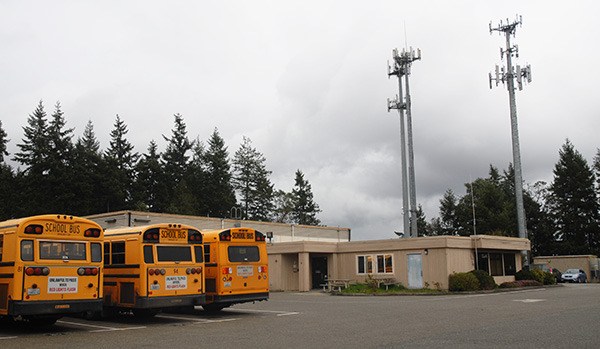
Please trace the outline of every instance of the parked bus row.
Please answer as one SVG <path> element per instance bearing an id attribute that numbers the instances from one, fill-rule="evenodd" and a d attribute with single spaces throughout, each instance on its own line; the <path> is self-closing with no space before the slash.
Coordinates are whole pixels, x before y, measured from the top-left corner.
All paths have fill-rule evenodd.
<path id="1" fill-rule="evenodd" d="M 237 228 L 209 231 L 202 231 L 190 225 L 171 223 L 103 230 L 97 223 L 87 219 L 65 215 L 42 215 L 0 222 L 0 318 L 24 320 L 39 324 L 52 324 L 62 316 L 78 314 L 93 318 L 131 312 L 136 316 L 147 317 L 169 308 L 192 308 L 199 305 L 208 311 L 217 311 L 237 303 L 267 300 L 269 295 L 268 269 L 265 238 L 264 234 L 249 228 Z"/>

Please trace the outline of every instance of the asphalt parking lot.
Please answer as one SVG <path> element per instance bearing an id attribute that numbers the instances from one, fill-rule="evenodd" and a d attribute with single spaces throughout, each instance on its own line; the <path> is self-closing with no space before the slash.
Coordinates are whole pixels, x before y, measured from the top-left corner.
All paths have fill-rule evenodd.
<path id="1" fill-rule="evenodd" d="M 56 325 L 44 328 L 34 328 L 21 324 L 0 326 L 0 348 L 62 348 L 69 347 L 100 348 L 207 348 L 211 347 L 244 348 L 328 348 L 471 347 L 564 347 L 595 348 L 600 345 L 600 284 L 567 284 L 562 286 L 499 293 L 438 296 L 332 296 L 319 292 L 297 293 L 272 293 L 269 302 L 237 305 L 216 315 L 207 314 L 199 308 L 192 314 L 162 313 L 151 319 L 142 320 L 126 316 L 111 320 L 93 321 L 70 317 L 59 320 Z"/>

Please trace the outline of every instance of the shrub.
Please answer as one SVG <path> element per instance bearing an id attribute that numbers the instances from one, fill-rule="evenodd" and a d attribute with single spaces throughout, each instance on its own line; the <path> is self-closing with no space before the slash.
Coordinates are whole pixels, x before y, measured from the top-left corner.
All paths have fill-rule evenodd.
<path id="1" fill-rule="evenodd" d="M 518 280 L 534 280 L 533 276 L 530 270 L 528 270 L 522 269 L 515 274 L 515 279 Z"/>
<path id="2" fill-rule="evenodd" d="M 503 288 L 516 288 L 523 287 L 538 286 L 542 286 L 542 283 L 539 282 L 534 280 L 516 280 L 518 281 L 506 282 L 503 283 L 498 287 Z"/>
<path id="3" fill-rule="evenodd" d="M 455 273 L 449 276 L 449 290 L 454 292 L 459 291 L 475 291 L 480 289 L 479 281 L 475 275 L 471 273 Z"/>
<path id="4" fill-rule="evenodd" d="M 552 285 L 556 284 L 557 280 L 555 275 L 549 272 L 544 272 L 544 279 L 543 284 L 546 285 Z"/>
<path id="5" fill-rule="evenodd" d="M 480 285 L 480 289 L 483 290 L 490 290 L 494 289 L 498 286 L 497 285 L 494 280 L 495 279 L 486 272 L 481 270 L 473 270 L 469 273 L 472 273 L 478 280 Z"/>

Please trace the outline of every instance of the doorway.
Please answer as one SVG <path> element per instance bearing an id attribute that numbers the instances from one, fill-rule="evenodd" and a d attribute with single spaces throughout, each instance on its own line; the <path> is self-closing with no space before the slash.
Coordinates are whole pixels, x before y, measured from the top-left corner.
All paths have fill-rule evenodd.
<path id="1" fill-rule="evenodd" d="M 317 289 L 321 288 L 321 285 L 326 283 L 328 273 L 327 260 L 328 260 L 326 256 L 312 256 L 311 259 L 311 265 L 312 285 L 312 289 Z"/>
<path id="2" fill-rule="evenodd" d="M 422 263 L 422 254 L 408 254 L 408 288 L 414 289 L 418 289 L 423 288 Z"/>

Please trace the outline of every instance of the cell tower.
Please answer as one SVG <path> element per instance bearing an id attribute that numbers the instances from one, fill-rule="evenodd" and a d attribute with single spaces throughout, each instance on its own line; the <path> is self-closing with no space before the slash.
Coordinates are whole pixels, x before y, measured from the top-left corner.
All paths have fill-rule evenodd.
<path id="1" fill-rule="evenodd" d="M 401 175 L 402 181 L 404 234 L 409 233 L 408 237 L 418 237 L 417 223 L 416 187 L 415 180 L 412 128 L 411 103 L 409 83 L 409 78 L 412 62 L 422 59 L 420 50 L 415 51 L 411 48 L 407 50 L 403 49 L 400 54 L 397 49 L 393 49 L 393 67 L 388 64 L 388 78 L 393 75 L 398 77 L 399 85 L 399 96 L 392 100 L 388 99 L 388 112 L 392 109 L 397 109 L 399 113 L 401 126 Z M 404 96 L 403 93 L 403 76 L 404 78 Z M 407 166 L 407 155 L 408 157 L 408 169 Z M 409 215 L 409 204 L 410 206 L 410 218 Z"/>
<path id="2" fill-rule="evenodd" d="M 526 224 L 526 220 L 523 201 L 523 186 L 518 127 L 515 92 L 515 79 L 519 90 L 522 90 L 523 81 L 531 83 L 531 69 L 529 65 L 522 68 L 518 64 L 515 68 L 512 64 L 512 57 L 518 58 L 518 45 L 511 46 L 510 39 L 511 35 L 515 37 L 516 27 L 522 25 L 522 16 L 517 16 L 516 20 L 511 22 L 507 19 L 505 24 L 501 21 L 497 27 L 493 28 L 490 21 L 489 28 L 490 34 L 497 30 L 501 36 L 503 32 L 506 39 L 506 49 L 500 48 L 500 54 L 502 61 L 506 56 L 506 67 L 496 65 L 495 70 L 495 77 L 489 72 L 489 78 L 490 90 L 492 87 L 492 82 L 495 81 L 497 87 L 501 82 L 507 86 L 509 96 L 513 158 L 515 177 L 515 191 L 519 238 L 527 238 Z M 529 265 L 527 251 L 521 251 L 525 267 Z"/>

